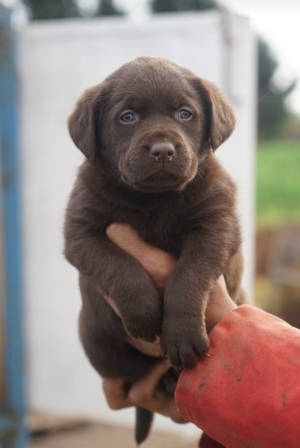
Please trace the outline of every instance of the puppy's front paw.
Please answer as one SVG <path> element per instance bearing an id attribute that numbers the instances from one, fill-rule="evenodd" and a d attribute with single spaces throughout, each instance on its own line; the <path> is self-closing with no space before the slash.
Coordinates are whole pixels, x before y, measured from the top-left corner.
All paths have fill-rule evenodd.
<path id="1" fill-rule="evenodd" d="M 167 355 L 172 365 L 179 370 L 185 368 L 189 369 L 193 368 L 199 357 L 207 354 L 209 346 L 209 340 L 205 330 L 201 331 L 199 327 L 193 328 L 193 326 L 184 326 L 178 322 L 178 327 L 173 323 L 172 328 L 163 328 L 161 339 L 161 348 L 163 354 Z"/>
<path id="2" fill-rule="evenodd" d="M 140 338 L 145 341 L 150 342 L 155 342 L 156 336 L 160 336 L 161 332 L 162 324 L 162 301 L 158 296 L 158 299 L 147 302 L 141 300 L 141 302 L 136 309 L 132 309 L 128 317 L 123 316 L 123 322 L 125 329 L 129 336 L 135 339 Z"/>

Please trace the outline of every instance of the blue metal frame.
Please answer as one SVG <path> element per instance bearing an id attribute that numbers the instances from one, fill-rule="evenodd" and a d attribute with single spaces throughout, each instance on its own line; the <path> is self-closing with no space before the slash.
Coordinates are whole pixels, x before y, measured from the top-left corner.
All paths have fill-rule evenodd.
<path id="1" fill-rule="evenodd" d="M 5 360 L 5 408 L 0 410 L 0 448 L 24 448 L 29 444 L 24 420 L 25 410 L 24 377 L 22 319 L 23 292 L 22 275 L 21 212 L 20 183 L 20 160 L 18 106 L 18 88 L 16 64 L 16 47 L 15 36 L 11 23 L 11 11 L 1 9 L 0 14 L 0 157 L 2 192 L 2 209 L 4 241 L 4 276 L 5 280 L 4 293 Z"/>

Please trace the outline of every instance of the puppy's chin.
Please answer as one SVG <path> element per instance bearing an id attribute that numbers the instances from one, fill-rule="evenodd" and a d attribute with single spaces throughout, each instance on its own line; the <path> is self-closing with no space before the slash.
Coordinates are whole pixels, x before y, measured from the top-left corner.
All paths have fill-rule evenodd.
<path id="1" fill-rule="evenodd" d="M 160 171 L 143 179 L 137 179 L 133 176 L 127 177 L 122 175 L 122 181 L 134 189 L 142 192 L 153 193 L 157 193 L 155 194 L 171 191 L 179 192 L 183 190 L 187 185 L 194 177 L 194 175 L 188 178 L 182 179 L 179 178 L 173 174 L 165 171 Z"/>

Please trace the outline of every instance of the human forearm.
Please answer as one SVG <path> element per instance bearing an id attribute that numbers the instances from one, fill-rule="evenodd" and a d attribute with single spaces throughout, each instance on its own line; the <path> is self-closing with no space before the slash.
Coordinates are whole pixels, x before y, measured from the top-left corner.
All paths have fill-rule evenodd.
<path id="1" fill-rule="evenodd" d="M 300 332 L 279 319 L 256 308 L 244 305 L 225 316 L 210 333 L 210 343 L 209 358 L 200 358 L 195 368 L 191 371 L 185 370 L 180 377 L 175 397 L 178 408 L 185 419 L 192 422 L 214 439 L 230 448 L 253 447 L 259 441 L 264 448 L 282 447 L 295 448 L 299 446 L 300 428 L 296 423 L 300 418 L 300 385 L 299 381 L 300 365 Z"/>

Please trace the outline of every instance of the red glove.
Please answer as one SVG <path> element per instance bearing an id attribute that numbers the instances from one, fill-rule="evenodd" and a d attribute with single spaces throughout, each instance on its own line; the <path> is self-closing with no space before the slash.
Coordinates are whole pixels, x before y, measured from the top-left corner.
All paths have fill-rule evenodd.
<path id="1" fill-rule="evenodd" d="M 175 397 L 178 408 L 183 417 L 200 428 L 211 438 L 228 448 L 299 448 L 300 444 L 300 330 L 292 327 L 280 319 L 251 306 L 243 305 L 225 316 L 214 328 L 209 335 L 210 341 L 209 358 L 202 357 L 192 371 L 185 370 L 180 377 Z M 202 447 L 213 447 L 213 441 L 204 438 Z"/>

